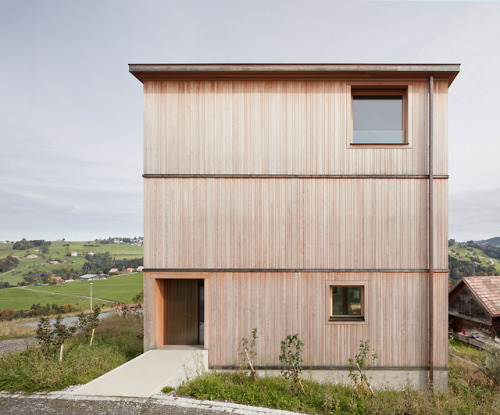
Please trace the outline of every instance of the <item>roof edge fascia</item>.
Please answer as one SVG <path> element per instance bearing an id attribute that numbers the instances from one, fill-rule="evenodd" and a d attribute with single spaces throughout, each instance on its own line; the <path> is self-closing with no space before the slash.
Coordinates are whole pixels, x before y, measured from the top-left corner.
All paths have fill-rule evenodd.
<path id="1" fill-rule="evenodd" d="M 445 79 L 451 84 L 460 71 L 460 64 L 129 64 L 129 71 L 142 82 L 152 80 L 171 80 L 196 79 L 200 80 L 227 79 L 309 79 L 314 80 L 347 78 L 362 79 L 390 78 L 394 79 L 403 78 L 426 78 L 432 73 L 436 79 Z"/>

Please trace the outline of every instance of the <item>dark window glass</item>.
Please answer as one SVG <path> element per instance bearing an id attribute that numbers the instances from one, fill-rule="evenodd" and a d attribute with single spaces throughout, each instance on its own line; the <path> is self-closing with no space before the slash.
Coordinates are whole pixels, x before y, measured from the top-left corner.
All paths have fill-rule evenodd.
<path id="1" fill-rule="evenodd" d="M 403 144 L 405 139 L 404 137 L 403 116 L 403 95 L 353 95 L 353 143 L 364 144 Z"/>
<path id="2" fill-rule="evenodd" d="M 332 301 L 332 317 L 345 316 L 362 317 L 362 287 L 332 287 L 332 293 L 331 297 Z"/>

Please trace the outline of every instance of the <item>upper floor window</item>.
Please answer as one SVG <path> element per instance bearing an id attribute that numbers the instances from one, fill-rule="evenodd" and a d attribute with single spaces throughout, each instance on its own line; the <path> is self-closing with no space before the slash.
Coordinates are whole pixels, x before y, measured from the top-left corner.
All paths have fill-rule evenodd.
<path id="1" fill-rule="evenodd" d="M 412 148 L 412 119 L 416 110 L 420 112 L 420 107 L 413 108 L 413 86 L 411 82 L 377 81 L 370 83 L 358 81 L 347 82 L 346 107 L 346 126 L 347 148 L 363 148 L 376 146 L 383 147 L 405 149 Z"/>
<path id="2" fill-rule="evenodd" d="M 406 91 L 402 90 L 383 89 L 379 90 L 375 89 L 352 89 L 352 144 L 407 144 L 406 131 Z"/>

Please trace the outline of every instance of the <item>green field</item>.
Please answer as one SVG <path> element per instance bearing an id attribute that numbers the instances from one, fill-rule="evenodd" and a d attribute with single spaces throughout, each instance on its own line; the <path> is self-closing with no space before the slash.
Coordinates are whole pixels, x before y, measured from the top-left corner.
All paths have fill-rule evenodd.
<path id="1" fill-rule="evenodd" d="M 54 304 L 61 305 L 70 303 L 75 305 L 80 309 L 85 309 L 90 307 L 90 300 L 82 298 L 65 295 L 57 295 L 52 293 L 90 296 L 90 282 L 85 281 L 76 281 L 60 285 L 52 286 L 27 287 L 30 291 L 19 287 L 3 289 L 0 290 L 0 310 L 11 308 L 17 310 L 25 310 L 30 308 L 32 304 Z M 92 291 L 93 291 L 94 304 L 101 304 L 97 298 L 124 303 L 133 303 L 133 297 L 141 291 L 143 286 L 143 273 L 136 273 L 110 277 L 105 280 L 101 280 L 93 281 Z"/>
<path id="2" fill-rule="evenodd" d="M 500 260 L 491 257 L 485 254 L 481 249 L 475 248 L 466 247 L 464 243 L 456 243 L 451 246 L 447 248 L 450 252 L 454 251 L 455 253 L 449 254 L 453 256 L 458 260 L 466 262 L 472 262 L 472 258 L 466 254 L 471 253 L 479 258 L 480 262 L 483 266 L 489 266 L 485 261 L 489 259 L 494 262 L 494 266 L 498 269 L 497 270 L 500 274 Z M 461 254 L 462 258 L 459 257 Z"/>
<path id="3" fill-rule="evenodd" d="M 31 271 L 50 271 L 67 267 L 71 269 L 77 270 L 81 269 L 86 260 L 84 255 L 88 252 L 95 252 L 100 253 L 109 252 L 111 256 L 117 259 L 124 259 L 141 258 L 143 255 L 143 247 L 124 244 L 99 244 L 93 241 L 64 241 L 62 242 L 52 242 L 50 246 L 47 254 L 43 254 L 45 258 L 40 254 L 33 253 L 38 247 L 25 250 L 15 250 L 11 249 L 13 244 L 0 244 L 0 249 L 8 248 L 0 251 L 0 259 L 13 255 L 19 257 L 20 263 L 14 271 L 0 273 L 0 282 L 4 281 L 14 285 L 23 281 L 23 275 Z M 49 260 L 68 261 L 68 263 L 64 263 L 51 265 L 46 264 Z M 78 253 L 78 257 L 66 257 L 66 251 L 74 251 Z M 30 254 L 36 254 L 38 258 L 29 259 L 25 257 Z"/>

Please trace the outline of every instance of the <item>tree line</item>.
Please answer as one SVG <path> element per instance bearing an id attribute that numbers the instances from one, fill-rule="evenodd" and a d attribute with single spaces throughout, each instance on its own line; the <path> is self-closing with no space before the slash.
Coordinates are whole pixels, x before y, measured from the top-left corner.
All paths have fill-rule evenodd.
<path id="1" fill-rule="evenodd" d="M 24 282 L 19 285 L 30 285 L 36 283 L 41 283 L 46 284 L 57 283 L 54 277 L 60 277 L 66 280 L 76 278 L 82 275 L 91 273 L 96 274 L 108 274 L 113 267 L 119 270 L 124 270 L 128 268 L 136 268 L 142 265 L 144 258 L 118 259 L 110 256 L 109 252 L 91 255 L 87 254 L 85 258 L 86 260 L 81 269 L 75 269 L 67 266 L 47 271 L 31 270 L 27 273 L 23 275 Z"/>
<path id="2" fill-rule="evenodd" d="M 41 248 L 40 249 L 43 253 L 47 253 L 48 252 L 48 248 L 51 244 L 51 242 L 50 241 L 40 240 L 26 240 L 24 237 L 23 239 L 14 243 L 12 249 L 15 250 L 25 250 L 37 247 Z"/>

